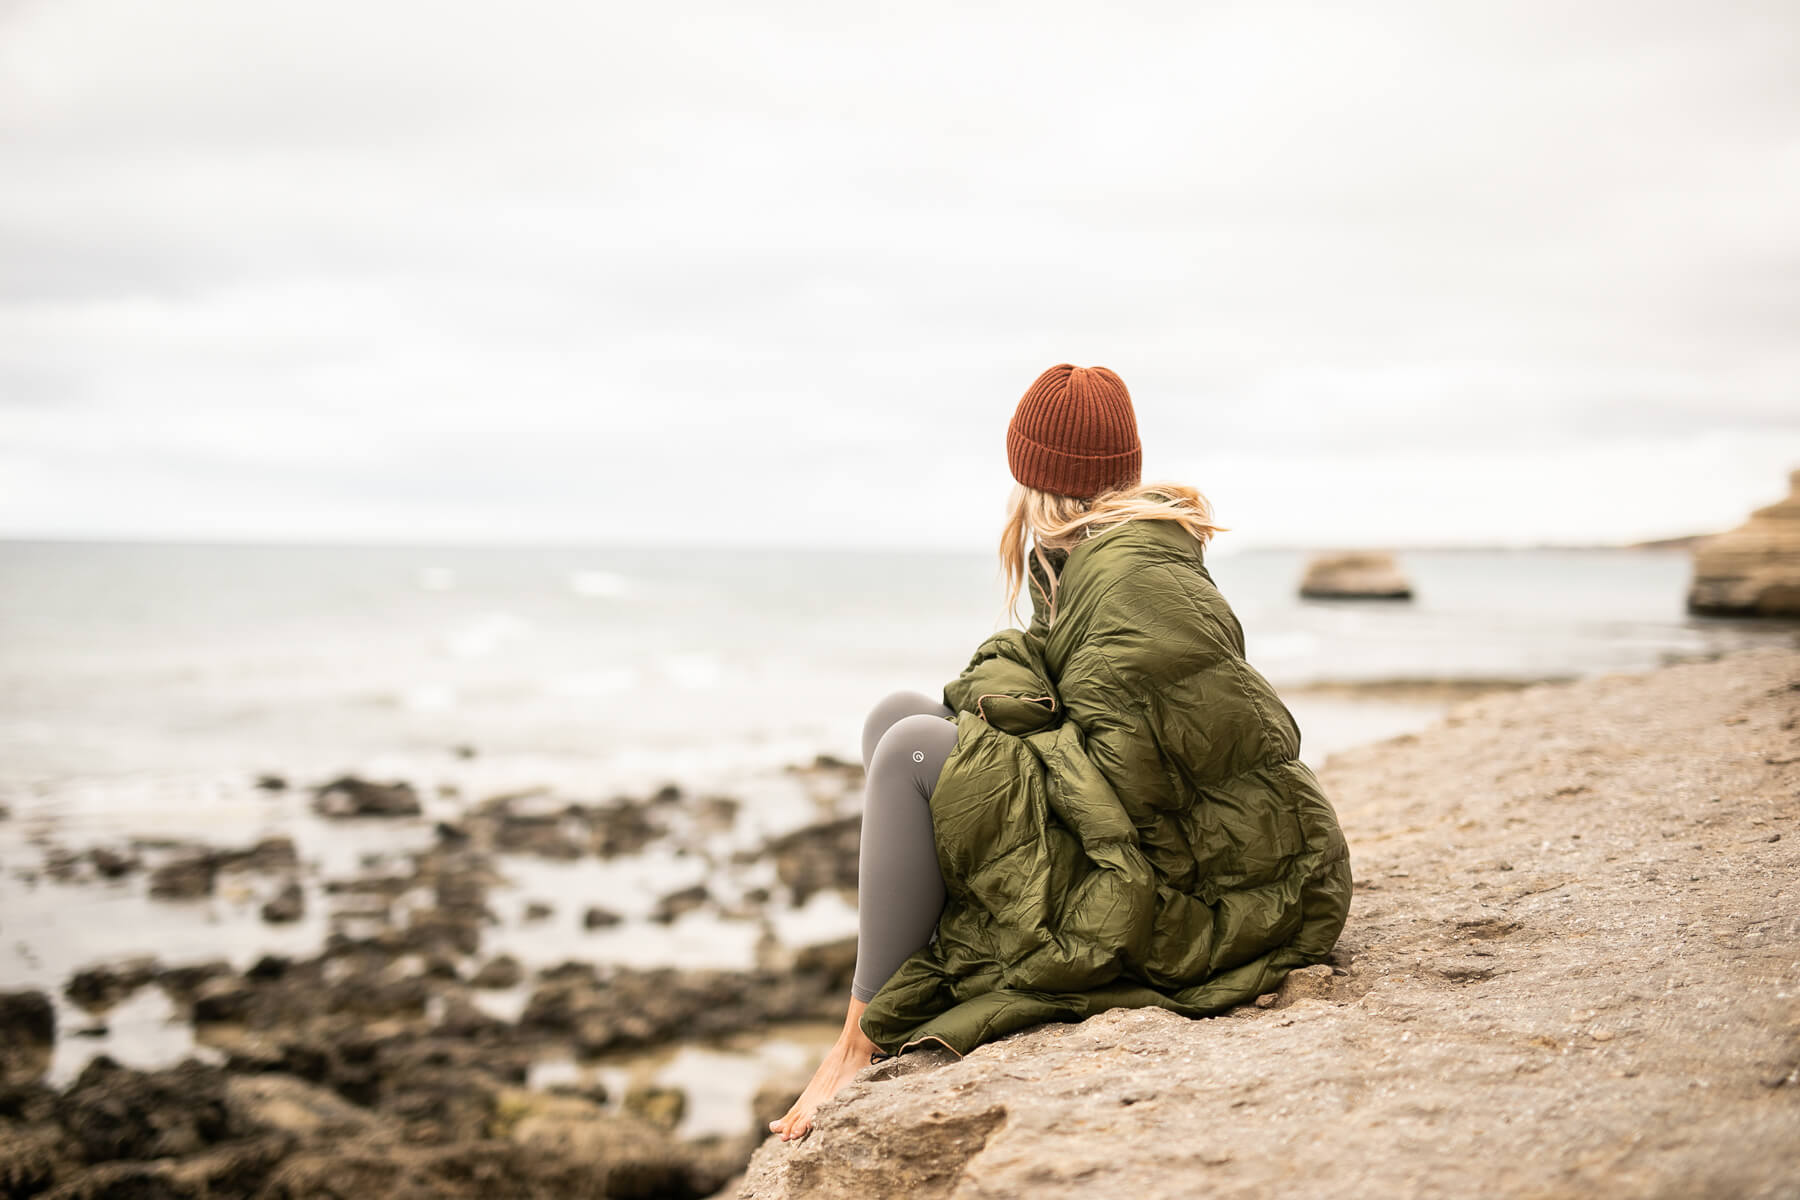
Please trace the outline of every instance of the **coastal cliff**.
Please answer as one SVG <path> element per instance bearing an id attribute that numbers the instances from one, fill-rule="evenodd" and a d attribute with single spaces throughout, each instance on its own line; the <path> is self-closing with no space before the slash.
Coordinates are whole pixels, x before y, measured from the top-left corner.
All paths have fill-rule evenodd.
<path id="1" fill-rule="evenodd" d="M 1695 613 L 1725 616 L 1800 617 L 1800 469 L 1789 475 L 1789 495 L 1779 502 L 1756 509 L 1741 527 L 1705 540 L 1695 548 L 1693 574 L 1687 605 Z"/>
<path id="2" fill-rule="evenodd" d="M 1321 773 L 1350 840 L 1358 881 L 1351 917 L 1330 962 L 1294 974 L 1280 992 L 1211 1019 L 1187 1020 L 1159 1010 L 1114 1010 L 1078 1024 L 1041 1026 L 979 1048 L 965 1058 L 915 1053 L 872 1067 L 819 1111 L 814 1132 L 798 1143 L 764 1142 L 735 1194 L 749 1198 L 1083 1196 L 1465 1195 L 1774 1195 L 1800 1176 L 1800 651 L 1765 650 L 1643 673 L 1540 686 L 1465 701 L 1434 729 L 1334 756 Z"/>

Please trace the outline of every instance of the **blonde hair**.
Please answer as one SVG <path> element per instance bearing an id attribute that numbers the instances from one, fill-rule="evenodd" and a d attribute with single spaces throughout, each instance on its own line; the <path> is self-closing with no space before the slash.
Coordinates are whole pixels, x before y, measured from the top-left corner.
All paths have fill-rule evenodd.
<path id="1" fill-rule="evenodd" d="M 1016 483 L 1008 498 L 1006 519 L 1000 539 L 999 556 L 1006 584 L 1005 619 L 1014 623 L 1019 592 L 1028 576 L 1025 558 L 1028 533 L 1050 584 L 1048 623 L 1054 621 L 1058 580 L 1043 552 L 1043 548 L 1071 547 L 1134 519 L 1176 520 L 1204 546 L 1213 534 L 1227 529 L 1214 523 L 1212 506 L 1203 494 L 1191 486 L 1171 481 L 1151 481 L 1109 489 L 1089 499 L 1069 497 Z"/>

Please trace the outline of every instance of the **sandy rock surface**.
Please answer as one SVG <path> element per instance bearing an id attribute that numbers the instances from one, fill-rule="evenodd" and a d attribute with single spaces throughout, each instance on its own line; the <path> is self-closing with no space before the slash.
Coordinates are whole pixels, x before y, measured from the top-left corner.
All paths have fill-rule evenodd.
<path id="1" fill-rule="evenodd" d="M 1460 704 L 1441 727 L 1334 757 L 1321 774 L 1351 843 L 1358 884 L 1350 919 L 1331 962 L 1294 975 L 1277 996 L 1201 1021 L 1152 1010 L 1116 1010 L 1078 1024 L 1041 1026 L 977 1049 L 964 1059 L 914 1053 L 872 1068 L 820 1110 L 814 1132 L 796 1144 L 770 1139 L 756 1153 L 739 1194 L 746 1197 L 932 1197 L 1595 1196 L 1792 1196 L 1800 1194 L 1800 652 L 1760 651 L 1723 660 L 1490 696 Z"/>

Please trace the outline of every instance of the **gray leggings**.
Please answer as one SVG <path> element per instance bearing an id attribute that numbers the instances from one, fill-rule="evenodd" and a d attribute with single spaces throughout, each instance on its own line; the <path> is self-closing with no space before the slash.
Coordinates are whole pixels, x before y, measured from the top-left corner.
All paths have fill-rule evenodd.
<path id="1" fill-rule="evenodd" d="M 937 860 L 929 802 L 943 766 L 955 744 L 957 730 L 952 709 L 917 691 L 897 691 L 882 699 L 866 717 L 862 739 L 862 755 L 866 774 L 858 875 L 859 931 L 851 995 L 866 1004 L 905 959 L 930 940 L 947 895 Z"/>

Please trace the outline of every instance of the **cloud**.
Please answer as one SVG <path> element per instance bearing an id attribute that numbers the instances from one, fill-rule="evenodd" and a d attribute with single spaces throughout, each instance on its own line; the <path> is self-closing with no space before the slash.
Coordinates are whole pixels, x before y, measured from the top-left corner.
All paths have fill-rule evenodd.
<path id="1" fill-rule="evenodd" d="M 1778 4 L 1377 6 L 959 6 L 705 5 L 635 10 L 568 3 L 261 5 L 65 0 L 0 9 L 0 531 L 20 535 L 573 537 L 984 546 L 1005 488 L 1003 426 L 1025 384 L 1052 361 L 1105 362 L 1128 379 L 1152 463 L 1220 480 L 1247 539 L 1316 541 L 1647 537 L 1733 519 L 1800 457 L 1800 244 L 1792 6 Z M 740 512 L 773 503 L 781 523 L 721 524 L 716 496 Z M 1378 462 L 1382 481 L 1361 507 L 1342 498 Z M 1529 477 L 1556 503 L 1496 499 Z M 1295 484 L 1296 463 L 1329 494 Z M 1608 500 L 1658 491 L 1652 506 Z"/>

